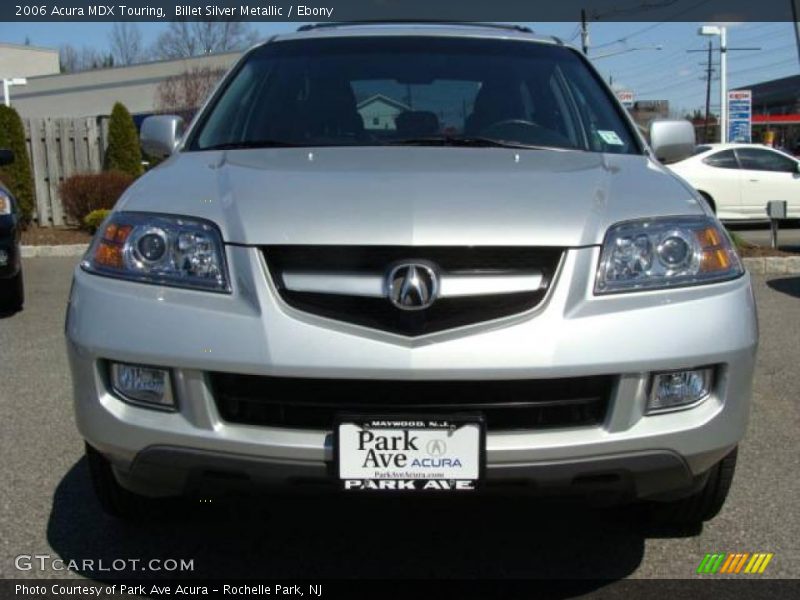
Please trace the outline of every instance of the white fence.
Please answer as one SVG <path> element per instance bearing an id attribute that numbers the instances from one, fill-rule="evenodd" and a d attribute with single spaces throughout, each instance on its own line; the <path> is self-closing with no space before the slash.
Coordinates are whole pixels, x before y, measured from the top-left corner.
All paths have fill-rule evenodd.
<path id="1" fill-rule="evenodd" d="M 66 178 L 76 173 L 96 173 L 102 170 L 105 151 L 107 144 L 108 122 L 106 118 L 35 118 L 23 119 L 29 156 L 31 160 L 36 200 L 34 210 L 34 217 L 39 226 L 55 226 L 68 224 L 70 219 L 65 215 L 58 191 L 59 184 Z"/>

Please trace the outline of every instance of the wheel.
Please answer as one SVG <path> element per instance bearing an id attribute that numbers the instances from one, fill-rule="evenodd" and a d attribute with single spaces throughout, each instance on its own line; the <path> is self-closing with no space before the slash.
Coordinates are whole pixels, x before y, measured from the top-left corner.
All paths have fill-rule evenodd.
<path id="1" fill-rule="evenodd" d="M 22 269 L 15 276 L 8 280 L 4 281 L 0 284 L 4 289 L 0 295 L 0 312 L 17 312 L 22 309 L 24 302 L 24 290 Z"/>
<path id="2" fill-rule="evenodd" d="M 714 201 L 710 195 L 705 192 L 699 190 L 699 194 L 706 200 L 710 207 L 713 213 L 716 215 L 717 211 L 717 209 Z"/>
<path id="3" fill-rule="evenodd" d="M 144 507 L 153 502 L 153 500 L 127 490 L 120 485 L 115 478 L 109 460 L 89 445 L 85 443 L 85 453 L 87 460 L 94 492 L 104 512 L 109 515 L 122 520 L 136 521 L 144 515 Z"/>
<path id="4" fill-rule="evenodd" d="M 674 501 L 666 502 L 652 502 L 651 507 L 651 515 L 658 524 L 669 525 L 698 525 L 715 517 L 720 511 L 727 497 L 733 479 L 737 457 L 738 448 L 736 448 L 712 468 L 707 481 L 702 489 L 691 496 Z"/>

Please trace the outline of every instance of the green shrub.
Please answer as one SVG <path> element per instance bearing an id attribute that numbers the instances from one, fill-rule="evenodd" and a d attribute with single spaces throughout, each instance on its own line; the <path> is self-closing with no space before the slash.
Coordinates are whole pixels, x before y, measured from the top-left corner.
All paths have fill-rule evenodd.
<path id="1" fill-rule="evenodd" d="M 740 254 L 744 252 L 757 246 L 757 245 L 749 242 L 739 235 L 738 233 L 728 230 L 728 233 L 736 249 Z"/>
<path id="2" fill-rule="evenodd" d="M 80 174 L 71 176 L 62 182 L 59 187 L 59 192 L 64 210 L 70 219 L 79 224 L 83 224 L 85 217 L 93 211 L 101 209 L 111 209 L 124 191 L 135 179 L 131 175 L 118 171 L 109 171 L 95 174 Z"/>
<path id="3" fill-rule="evenodd" d="M 27 225 L 32 219 L 35 198 L 33 181 L 30 163 L 27 152 L 23 124 L 18 114 L 13 108 L 0 105 L 0 148 L 13 150 L 15 157 L 14 162 L 0 168 L 0 179 L 8 188 L 18 201 L 22 212 L 23 225 Z"/>
<path id="4" fill-rule="evenodd" d="M 114 104 L 109 122 L 108 135 L 108 145 L 105 158 L 105 167 L 108 171 L 115 170 L 127 173 L 135 178 L 142 174 L 141 155 L 137 130 L 130 114 L 124 105 L 118 102 Z"/>
<path id="5" fill-rule="evenodd" d="M 84 218 L 82 222 L 85 229 L 94 234 L 106 218 L 112 211 L 108 209 L 97 209 L 92 211 L 87 215 Z"/>

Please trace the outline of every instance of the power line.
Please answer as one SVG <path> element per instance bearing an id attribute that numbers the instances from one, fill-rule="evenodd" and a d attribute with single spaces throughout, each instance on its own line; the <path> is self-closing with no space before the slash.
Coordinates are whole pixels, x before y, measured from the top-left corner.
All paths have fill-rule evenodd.
<path id="1" fill-rule="evenodd" d="M 652 91 L 659 91 L 666 90 L 677 85 L 687 84 L 696 78 L 698 74 L 696 70 L 693 69 L 681 74 L 670 75 L 662 73 L 658 78 L 650 79 L 643 85 L 640 84 L 639 89 L 644 89 L 639 93 L 649 93 Z M 667 77 L 669 82 L 662 85 L 659 85 L 654 88 L 648 87 L 650 83 L 660 82 L 664 82 Z"/>
<path id="2" fill-rule="evenodd" d="M 613 74 L 614 80 L 625 79 L 627 85 L 636 90 L 637 96 L 644 98 L 667 92 L 672 102 L 685 102 L 690 98 L 700 104 L 702 95 L 701 88 L 692 82 L 693 78 L 698 77 L 697 67 L 682 71 L 683 61 L 675 60 L 696 44 L 693 34 L 691 42 L 688 36 L 677 36 L 673 43 L 685 42 L 685 46 L 667 54 L 651 62 L 625 66 L 617 69 L 609 68 L 603 69 L 606 75 Z M 790 64 L 795 63 L 795 58 L 764 64 L 764 59 L 786 51 L 793 47 L 783 29 L 783 24 L 765 23 L 741 31 L 742 37 L 737 36 L 737 43 L 750 43 L 763 40 L 767 46 L 776 45 L 765 48 L 766 52 L 759 52 L 739 58 L 745 67 L 727 73 L 738 82 L 751 73 L 776 67 L 780 71 Z M 596 47 L 605 47 L 653 30 L 659 24 L 652 24 L 621 37 L 617 41 Z M 706 96 L 711 82 L 717 80 L 707 73 L 707 69 L 702 78 L 706 85 Z M 709 110 L 714 106 L 709 101 Z"/>
<path id="3" fill-rule="evenodd" d="M 763 70 L 766 68 L 787 65 L 796 63 L 796 58 L 789 58 L 779 62 L 753 66 L 743 69 L 730 72 L 729 75 L 732 76 L 754 71 Z"/>
<path id="4" fill-rule="evenodd" d="M 664 70 L 656 69 L 658 73 L 654 73 L 652 77 L 639 78 L 635 78 L 639 86 L 646 87 L 652 83 L 657 82 L 664 82 L 665 77 L 669 77 L 673 80 L 695 76 L 697 72 L 693 64 L 691 67 L 687 67 L 687 71 L 685 73 L 675 72 L 671 69 L 665 72 Z M 648 70 L 655 70 L 652 65 Z M 629 75 L 624 78 L 629 78 L 632 76 Z"/>
<path id="5" fill-rule="evenodd" d="M 696 72 L 683 76 L 679 76 L 673 79 L 670 84 L 653 88 L 641 90 L 637 91 L 637 95 L 642 96 L 651 95 L 669 90 L 675 87 L 679 82 L 681 86 L 689 81 L 684 81 L 689 77 L 696 76 Z M 787 66 L 796 63 L 796 59 L 792 58 L 767 65 L 760 65 L 730 72 L 727 74 L 732 77 L 747 73 L 758 71 L 762 71 L 766 68 L 773 67 Z"/>
<path id="6" fill-rule="evenodd" d="M 645 27 L 632 33 L 613 41 L 594 46 L 594 48 L 601 48 L 606 47 L 620 43 L 624 43 L 633 38 L 663 25 L 669 22 L 673 22 L 679 17 L 687 13 L 696 9 L 710 1 L 711 0 L 701 0 L 701 1 L 674 14 L 668 19 Z M 615 11 L 611 11 L 599 16 L 607 16 L 624 12 L 629 12 L 624 9 Z M 653 5 L 647 8 L 665 7 L 675 2 L 664 2 L 659 6 Z"/>
<path id="7" fill-rule="evenodd" d="M 746 43 L 759 42 L 774 39 L 778 33 L 786 32 L 788 38 L 791 32 L 786 27 L 787 23 L 779 23 L 777 24 L 773 23 L 770 25 L 775 25 L 779 26 L 775 29 L 767 32 L 763 32 L 758 35 L 740 38 L 737 38 L 737 43 Z"/>
<path id="8" fill-rule="evenodd" d="M 615 69 L 615 74 L 633 75 L 635 73 L 648 71 L 652 71 L 654 67 L 673 63 L 675 58 L 679 56 L 684 56 L 687 49 L 694 45 L 696 38 L 693 34 L 690 42 L 682 46 L 678 49 L 662 56 L 655 60 L 642 64 L 633 65 L 629 66 L 625 66 Z"/>
<path id="9" fill-rule="evenodd" d="M 737 63 L 746 61 L 754 59 L 764 58 L 764 52 L 773 53 L 786 50 L 795 48 L 795 43 L 789 44 L 772 48 L 763 48 L 761 53 L 756 53 L 736 58 Z"/>
<path id="10" fill-rule="evenodd" d="M 645 73 L 651 71 L 659 66 L 673 63 L 674 59 L 684 54 L 690 47 L 694 46 L 695 35 L 692 31 L 691 38 L 688 35 L 682 39 L 685 42 L 689 40 L 687 44 L 672 52 L 663 55 L 657 59 L 647 63 L 604 69 L 608 74 L 613 72 L 614 78 L 628 78 L 635 77 L 640 73 Z M 737 41 L 737 43 L 744 43 L 751 42 L 767 38 L 775 38 L 774 33 L 768 33 L 757 36 L 751 36 Z M 774 48 L 766 48 L 770 51 L 781 51 L 789 48 L 786 46 L 781 46 Z M 747 55 L 737 60 L 750 60 L 762 55 Z M 767 23 L 750 29 L 752 30 L 774 25 L 774 23 Z M 680 44 L 680 39 L 676 41 Z"/>
<path id="11" fill-rule="evenodd" d="M 679 0 L 651 0 L 643 2 L 637 6 L 633 6 L 628 8 L 618 8 L 609 10 L 603 13 L 598 13 L 596 10 L 592 15 L 593 19 L 596 20 L 610 16 L 614 16 L 626 14 L 634 14 L 644 12 L 655 9 L 664 8 L 676 3 Z"/>
<path id="12" fill-rule="evenodd" d="M 632 38 L 665 24 L 665 22 L 660 22 L 649 26 L 629 35 L 620 38 L 611 42 L 600 44 L 593 46 L 594 49 L 600 49 L 622 43 L 626 42 Z"/>
<path id="13" fill-rule="evenodd" d="M 571 35 L 568 39 L 567 41 L 570 42 L 574 41 L 580 34 L 581 32 L 581 26 L 577 24 Z"/>

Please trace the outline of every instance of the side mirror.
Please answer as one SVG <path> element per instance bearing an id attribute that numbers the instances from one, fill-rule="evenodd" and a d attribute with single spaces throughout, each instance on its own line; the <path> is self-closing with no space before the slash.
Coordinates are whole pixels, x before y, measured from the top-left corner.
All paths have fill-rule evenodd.
<path id="1" fill-rule="evenodd" d="M 9 149 L 0 149 L 0 166 L 4 166 L 13 163 L 15 159 L 15 156 L 13 151 Z"/>
<path id="2" fill-rule="evenodd" d="M 140 145 L 145 153 L 152 156 L 163 157 L 171 155 L 177 146 L 184 131 L 184 122 L 181 117 L 173 115 L 158 115 L 145 118 L 142 124 L 140 134 Z"/>
<path id="3" fill-rule="evenodd" d="M 677 162 L 692 155 L 696 144 L 695 131 L 694 126 L 687 120 L 655 120 L 650 125 L 649 134 L 651 147 L 657 159 L 663 163 Z"/>

